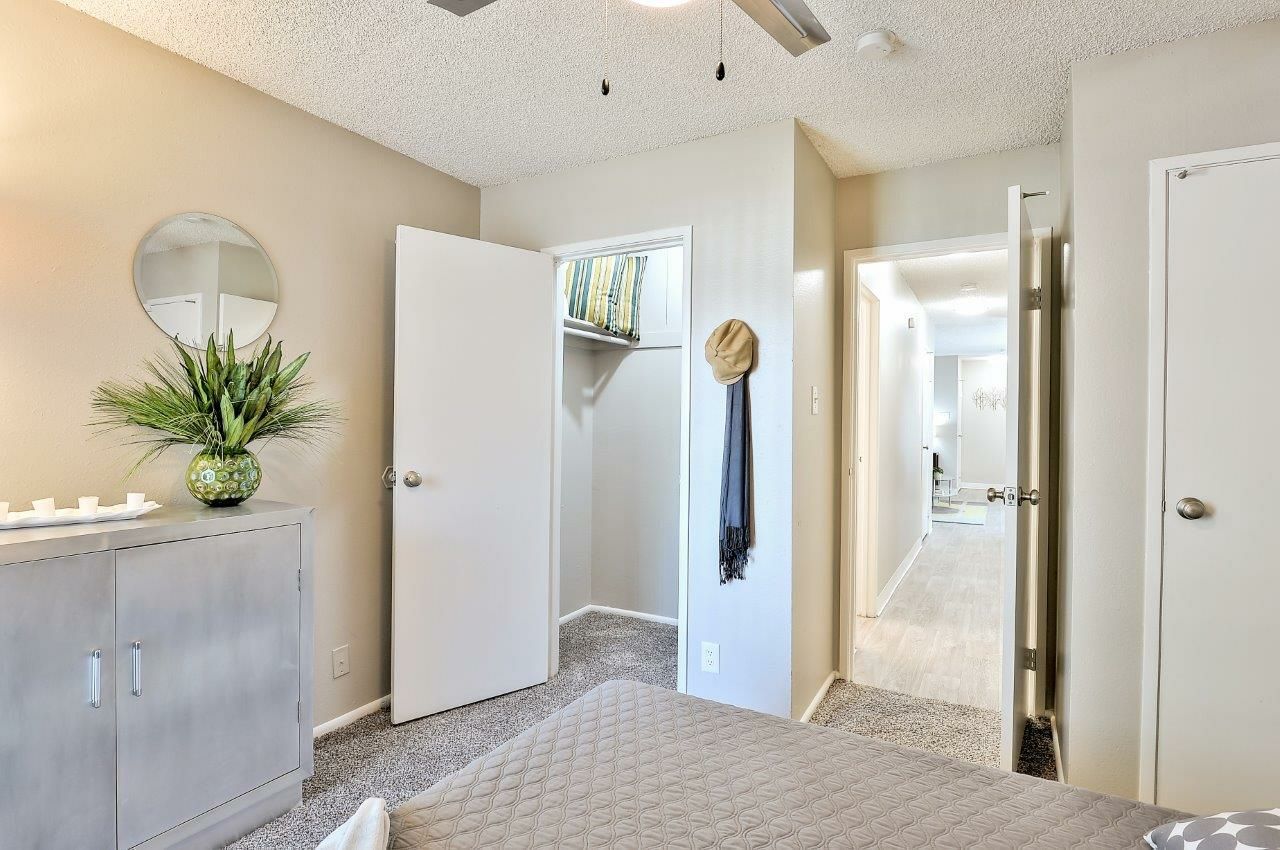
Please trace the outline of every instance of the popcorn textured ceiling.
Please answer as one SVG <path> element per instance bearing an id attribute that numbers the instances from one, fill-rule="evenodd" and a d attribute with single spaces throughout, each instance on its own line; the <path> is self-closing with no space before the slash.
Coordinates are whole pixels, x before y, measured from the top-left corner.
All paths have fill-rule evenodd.
<path id="1" fill-rule="evenodd" d="M 725 2 L 726 82 L 716 83 L 717 0 L 698 0 L 676 8 L 654 10 L 623 0 L 610 1 L 609 98 L 600 95 L 603 0 L 500 0 L 462 19 L 419 0 L 61 0 L 70 6 L 480 187 L 793 117 L 798 118 L 836 175 L 844 177 L 1059 140 L 1070 62 L 1280 16 L 1280 0 L 864 0 L 808 0 L 833 41 L 793 59 L 732 3 Z M 903 42 L 897 52 L 879 64 L 855 56 L 858 35 L 873 28 L 891 28 Z"/>

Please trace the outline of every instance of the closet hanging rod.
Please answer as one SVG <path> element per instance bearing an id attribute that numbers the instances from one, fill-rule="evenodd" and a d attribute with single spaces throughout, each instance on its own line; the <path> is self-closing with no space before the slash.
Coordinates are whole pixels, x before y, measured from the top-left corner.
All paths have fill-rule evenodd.
<path id="1" fill-rule="evenodd" d="M 601 342 L 627 347 L 635 346 L 635 341 L 629 338 L 618 335 L 581 320 L 564 317 L 564 333 L 570 335 Z"/>

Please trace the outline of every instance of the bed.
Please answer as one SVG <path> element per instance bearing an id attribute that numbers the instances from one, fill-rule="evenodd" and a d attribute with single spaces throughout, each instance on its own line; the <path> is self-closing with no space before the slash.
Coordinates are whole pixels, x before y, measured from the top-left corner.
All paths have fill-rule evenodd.
<path id="1" fill-rule="evenodd" d="M 611 681 L 599 686 L 535 726 L 399 807 L 391 816 L 392 850 L 452 848 L 617 847 L 846 847 L 915 848 L 1037 847 L 1140 848 L 1144 832 L 1175 817 L 1178 813 L 1033 778 L 994 770 L 835 730 L 781 719 L 630 681 Z"/>

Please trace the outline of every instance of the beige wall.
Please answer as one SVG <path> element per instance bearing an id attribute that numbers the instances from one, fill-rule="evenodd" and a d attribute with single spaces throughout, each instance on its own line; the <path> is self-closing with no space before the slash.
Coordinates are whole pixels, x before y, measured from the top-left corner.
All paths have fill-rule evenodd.
<path id="1" fill-rule="evenodd" d="M 268 448 L 261 454 L 267 476 L 259 497 L 314 504 L 319 508 L 316 601 L 317 723 L 386 695 L 389 683 L 389 496 L 378 479 L 389 458 L 394 226 L 401 223 L 475 236 L 479 221 L 478 190 L 49 0 L 8 0 L 0 17 L 0 224 L 0 497 L 17 503 L 52 494 L 64 503 L 86 492 L 119 499 L 126 487 L 143 489 L 165 501 L 187 501 L 180 477 L 186 458 L 178 451 L 126 481 L 133 454 L 116 448 L 119 437 L 91 438 L 89 394 L 98 381 L 138 374 L 142 359 L 162 351 L 166 343 L 137 302 L 130 273 L 136 244 L 152 225 L 169 214 L 195 209 L 224 215 L 249 230 L 270 253 L 280 278 L 281 305 L 272 330 L 293 353 L 314 352 L 308 370 L 319 392 L 341 404 L 347 419 L 330 445 L 316 452 Z M 330 675 L 329 650 L 350 643 L 352 673 L 336 682 Z"/>
<path id="2" fill-rule="evenodd" d="M 686 225 L 693 227 L 691 473 L 688 690 L 693 694 L 785 716 L 791 712 L 792 399 L 794 122 L 784 121 L 748 130 L 571 169 L 483 190 L 482 239 L 533 249 Z M 750 378 L 755 464 L 755 540 L 746 580 L 721 587 L 717 567 L 719 495 L 726 393 L 700 356 L 701 344 L 719 323 L 735 316 L 750 324 L 759 339 L 757 366 Z M 720 674 L 701 673 L 698 654 L 702 640 L 720 643 Z"/>
<path id="3" fill-rule="evenodd" d="M 1137 793 L 1145 506 L 1153 496 L 1145 490 L 1148 284 L 1148 164 L 1150 159 L 1280 140 L 1280 21 L 1269 22 L 1083 63 L 1073 68 L 1071 104 L 1072 275 L 1063 302 L 1063 321 L 1068 330 L 1063 359 L 1070 385 L 1063 423 L 1070 532 L 1061 545 L 1066 643 L 1059 697 L 1067 747 L 1064 757 L 1072 783 L 1129 796 Z M 1105 507 L 1083 494 L 1107 493 Z"/>
<path id="4" fill-rule="evenodd" d="M 800 717 L 837 663 L 838 570 L 839 448 L 839 315 L 836 307 L 840 285 L 836 270 L 834 177 L 805 134 L 795 127 L 794 252 L 793 485 L 792 626 L 792 717 Z M 811 410 L 811 386 L 820 394 L 817 416 Z"/>
<path id="5" fill-rule="evenodd" d="M 1046 145 L 942 162 L 925 166 L 841 179 L 837 189 L 837 226 L 840 251 L 1003 232 L 1007 229 L 1007 187 L 1020 183 L 1026 191 L 1048 190 L 1050 196 L 1027 200 L 1034 227 L 1057 226 L 1059 219 L 1059 154 L 1057 145 Z"/>

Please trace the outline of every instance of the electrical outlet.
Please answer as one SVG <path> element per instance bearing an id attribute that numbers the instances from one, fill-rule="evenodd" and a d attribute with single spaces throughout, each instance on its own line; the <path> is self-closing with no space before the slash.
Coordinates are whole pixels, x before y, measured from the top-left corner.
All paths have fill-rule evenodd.
<path id="1" fill-rule="evenodd" d="M 336 679 L 346 675 L 350 672 L 349 645 L 343 645 L 332 650 L 332 678 Z"/>
<path id="2" fill-rule="evenodd" d="M 819 414 L 819 393 L 817 385 L 811 385 L 811 415 L 815 416 Z"/>
<path id="3" fill-rule="evenodd" d="M 702 642 L 701 647 L 701 671 L 709 673 L 718 674 L 719 670 L 719 643 Z"/>

